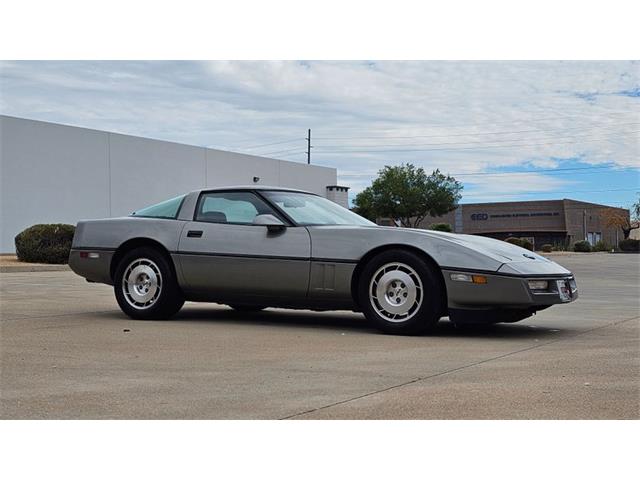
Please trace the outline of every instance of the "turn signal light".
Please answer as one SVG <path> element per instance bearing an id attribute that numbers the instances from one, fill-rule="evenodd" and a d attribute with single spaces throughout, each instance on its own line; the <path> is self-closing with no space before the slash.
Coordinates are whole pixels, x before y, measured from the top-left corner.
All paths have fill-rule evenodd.
<path id="1" fill-rule="evenodd" d="M 459 273 L 452 273 L 450 276 L 451 280 L 456 281 L 466 282 L 478 284 L 486 284 L 488 280 L 486 276 L 480 275 L 474 275 Z"/>

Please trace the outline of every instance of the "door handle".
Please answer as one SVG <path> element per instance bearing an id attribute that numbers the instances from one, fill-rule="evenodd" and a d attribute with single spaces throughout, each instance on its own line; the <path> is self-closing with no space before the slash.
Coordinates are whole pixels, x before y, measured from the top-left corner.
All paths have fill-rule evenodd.
<path id="1" fill-rule="evenodd" d="M 203 231 L 201 230 L 189 230 L 187 233 L 187 237 L 194 238 L 201 238 L 203 234 Z"/>

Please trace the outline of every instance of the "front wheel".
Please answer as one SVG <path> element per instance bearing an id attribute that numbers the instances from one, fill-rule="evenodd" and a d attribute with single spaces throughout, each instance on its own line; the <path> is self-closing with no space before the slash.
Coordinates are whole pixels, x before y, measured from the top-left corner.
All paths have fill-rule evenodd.
<path id="1" fill-rule="evenodd" d="M 124 255 L 117 268 L 114 279 L 114 290 L 117 301 L 122 311 L 130 317 L 136 319 L 166 319 L 178 312 L 184 303 L 184 298 L 167 257 L 155 248 L 147 247 L 141 247 L 133 250 Z"/>
<path id="2" fill-rule="evenodd" d="M 364 268 L 360 277 L 358 290 L 360 306 L 367 319 L 383 332 L 391 334 L 413 335 L 423 333 L 433 328 L 440 318 L 443 308 L 443 292 L 437 271 L 417 254 L 399 249 L 385 251 L 373 258 Z"/>

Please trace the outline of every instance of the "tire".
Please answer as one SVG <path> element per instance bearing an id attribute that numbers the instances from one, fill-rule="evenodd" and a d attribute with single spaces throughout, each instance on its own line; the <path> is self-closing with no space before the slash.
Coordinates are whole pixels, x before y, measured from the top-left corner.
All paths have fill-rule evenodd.
<path id="1" fill-rule="evenodd" d="M 373 258 L 365 265 L 359 278 L 358 295 L 360 306 L 366 318 L 381 331 L 388 334 L 409 335 L 417 335 L 433 329 L 439 320 L 444 309 L 444 294 L 439 272 L 421 257 L 407 250 L 393 249 L 381 253 Z"/>
<path id="2" fill-rule="evenodd" d="M 238 312 L 256 312 L 264 310 L 267 307 L 263 306 L 256 305 L 240 304 L 230 304 L 229 307 Z"/>
<path id="3" fill-rule="evenodd" d="M 121 309 L 125 314 L 134 319 L 167 319 L 176 314 L 184 303 L 184 297 L 175 277 L 174 271 L 167 256 L 155 248 L 149 247 L 140 247 L 132 250 L 124 255 L 117 268 L 114 279 L 114 290 L 117 301 Z"/>

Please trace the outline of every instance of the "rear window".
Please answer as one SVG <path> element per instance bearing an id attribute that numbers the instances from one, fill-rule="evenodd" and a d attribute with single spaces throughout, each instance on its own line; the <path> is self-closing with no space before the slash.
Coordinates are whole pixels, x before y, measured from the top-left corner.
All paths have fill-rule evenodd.
<path id="1" fill-rule="evenodd" d="M 160 218 L 173 219 L 177 218 L 178 213 L 185 197 L 185 194 L 180 196 L 176 197 L 151 206 L 143 208 L 132 213 L 131 216 L 143 217 Z"/>

